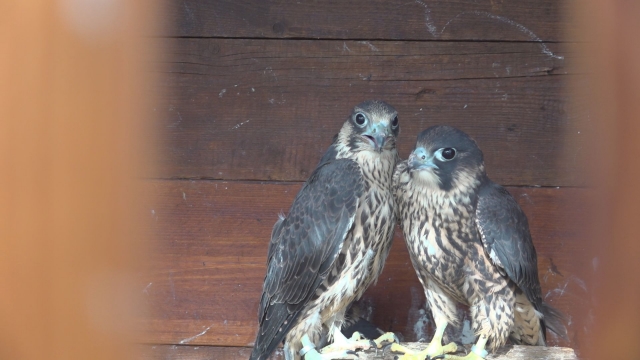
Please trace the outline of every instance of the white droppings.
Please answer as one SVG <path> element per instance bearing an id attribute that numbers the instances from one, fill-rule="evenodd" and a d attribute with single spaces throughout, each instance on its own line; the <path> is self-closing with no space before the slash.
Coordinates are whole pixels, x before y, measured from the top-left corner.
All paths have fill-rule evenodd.
<path id="1" fill-rule="evenodd" d="M 250 120 L 246 120 L 246 121 L 236 124 L 235 126 L 230 129 L 230 130 L 234 130 L 237 129 L 242 126 L 250 122 Z"/>
<path id="2" fill-rule="evenodd" d="M 425 326 L 428 322 L 428 316 L 425 310 L 423 309 L 419 309 L 419 315 L 418 319 L 415 324 L 414 323 L 413 329 L 416 339 L 419 339 L 419 341 L 424 341 L 425 338 L 426 340 L 426 335 L 427 335 L 425 331 L 426 326 Z"/>
<path id="3" fill-rule="evenodd" d="M 151 212 L 152 215 L 155 215 L 155 210 L 152 209 Z"/>
<path id="4" fill-rule="evenodd" d="M 470 14 L 478 16 L 482 16 L 502 22 L 514 27 L 527 36 L 531 40 L 535 42 L 539 43 L 541 49 L 543 53 L 552 57 L 561 60 L 565 58 L 562 56 L 556 55 L 548 49 L 548 48 L 538 36 L 532 31 L 523 25 L 505 17 L 482 11 L 466 11 L 457 15 L 452 18 L 445 24 L 440 32 L 440 36 L 444 32 L 447 26 L 456 19 L 461 16 Z"/>
<path id="5" fill-rule="evenodd" d="M 343 50 L 342 48 L 343 54 L 345 50 L 346 51 L 351 52 L 351 51 L 347 45 L 346 46 L 346 42 L 343 42 Z"/>
<path id="6" fill-rule="evenodd" d="M 366 45 L 373 51 L 379 51 L 379 49 L 374 46 L 374 45 L 367 41 L 359 41 L 358 43 Z"/>
<path id="7" fill-rule="evenodd" d="M 179 342 L 180 344 L 184 344 L 188 343 L 201 336 L 211 329 L 212 325 L 208 327 L 200 333 L 188 338 L 184 339 Z"/>
<path id="8" fill-rule="evenodd" d="M 219 94 L 220 99 L 222 96 L 223 98 L 223 96 L 226 92 L 227 90 L 226 89 L 222 89 Z"/>
<path id="9" fill-rule="evenodd" d="M 185 192 L 182 192 L 183 197 L 182 195 L 184 201 L 186 201 L 186 196 Z"/>
<path id="10" fill-rule="evenodd" d="M 267 67 L 263 72 L 264 76 L 265 75 L 269 74 L 273 76 L 276 81 L 278 81 L 278 80 L 277 76 L 273 70 L 272 67 Z"/>
<path id="11" fill-rule="evenodd" d="M 464 109 L 466 109 L 468 105 L 469 104 L 465 104 L 463 108 Z"/>
<path id="12" fill-rule="evenodd" d="M 252 86 L 251 91 L 254 92 L 255 92 L 255 90 Z"/>
<path id="13" fill-rule="evenodd" d="M 424 7 L 424 11 L 425 23 L 427 29 L 434 37 L 438 37 L 442 32 L 441 31 L 438 35 L 437 29 L 433 22 L 431 18 L 430 10 L 427 5 L 423 2 L 419 0 L 416 0 L 416 4 L 417 3 Z"/>
<path id="14" fill-rule="evenodd" d="M 440 37 L 451 23 L 462 16 L 471 14 L 472 15 L 485 17 L 502 22 L 514 27 L 519 31 L 525 34 L 530 40 L 538 43 L 543 53 L 557 59 L 561 60 L 565 57 L 554 54 L 535 33 L 523 25 L 508 18 L 483 11 L 463 11 L 447 21 L 440 31 L 438 31 L 431 18 L 430 10 L 426 4 L 420 0 L 416 0 L 416 3 L 420 4 L 425 10 L 425 24 L 429 32 L 435 37 Z M 509 68 L 507 72 L 511 72 Z"/>
<path id="15" fill-rule="evenodd" d="M 473 344 L 475 341 L 475 334 L 471 326 L 471 322 L 467 319 L 466 318 L 463 322 L 463 326 L 461 334 L 461 339 L 462 343 L 466 345 L 469 344 Z"/>

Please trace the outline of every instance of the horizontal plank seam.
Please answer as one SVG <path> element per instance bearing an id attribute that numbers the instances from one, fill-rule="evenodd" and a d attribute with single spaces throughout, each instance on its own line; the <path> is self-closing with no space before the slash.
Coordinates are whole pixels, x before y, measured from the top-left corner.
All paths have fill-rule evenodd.
<path id="1" fill-rule="evenodd" d="M 476 77 L 444 78 L 446 79 L 413 79 L 381 80 L 369 79 L 371 80 L 363 80 L 370 82 L 434 82 L 438 81 L 442 82 L 447 81 L 474 80 L 503 79 L 528 78 L 544 76 L 560 76 L 571 75 L 569 74 L 559 74 L 549 73 L 554 70 L 553 68 L 549 70 L 541 70 L 529 75 L 507 76 L 498 76 Z M 205 76 L 220 77 L 216 74 L 200 73 L 193 72 L 172 71 L 158 71 L 154 73 L 189 75 Z M 351 78 L 322 78 L 325 80 L 348 80 Z M 289 79 L 312 79 L 310 78 L 290 77 Z"/>
<path id="2" fill-rule="evenodd" d="M 147 38 L 158 39 L 220 39 L 247 40 L 290 41 L 298 41 L 302 40 L 317 41 L 362 41 L 395 42 L 466 42 L 475 43 L 479 42 L 498 43 L 531 43 L 538 44 L 542 43 L 547 44 L 574 44 L 587 43 L 586 41 L 564 40 L 509 40 L 487 39 L 432 39 L 404 38 L 392 39 L 394 38 L 336 38 L 314 37 L 261 37 L 207 36 L 177 36 L 151 35 Z"/>
<path id="3" fill-rule="evenodd" d="M 142 178 L 142 180 L 149 181 L 178 181 L 201 182 L 211 182 L 243 184 L 253 184 L 276 185 L 301 185 L 306 181 L 300 180 L 284 180 L 280 181 L 276 180 L 265 180 L 243 179 L 224 179 L 204 177 L 172 177 L 166 178 L 160 177 L 156 178 L 151 177 L 147 178 Z M 505 187 L 518 188 L 533 188 L 556 189 L 588 189 L 588 186 L 568 185 L 527 185 L 521 184 L 517 185 L 509 184 L 499 184 Z"/>

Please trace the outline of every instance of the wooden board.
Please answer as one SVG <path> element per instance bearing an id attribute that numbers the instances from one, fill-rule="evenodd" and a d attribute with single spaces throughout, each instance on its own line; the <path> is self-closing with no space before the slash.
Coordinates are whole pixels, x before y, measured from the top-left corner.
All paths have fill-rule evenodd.
<path id="1" fill-rule="evenodd" d="M 208 346 L 169 345 L 144 345 L 140 347 L 138 359 L 143 360 L 238 360 L 248 360 L 253 348 L 247 347 L 230 347 Z M 281 349 L 277 349 L 269 360 L 284 360 Z"/>
<path id="2" fill-rule="evenodd" d="M 563 136 L 570 122 L 565 109 L 567 99 L 563 92 L 565 76 L 554 75 L 568 73 L 563 61 L 545 54 L 539 44 L 522 43 L 389 42 L 180 39 L 167 41 L 168 54 L 163 60 L 167 73 L 159 90 L 166 95 L 154 110 L 163 119 L 164 141 L 156 151 L 161 154 L 158 178 L 188 178 L 305 181 L 354 105 L 369 98 L 385 99 L 399 110 L 401 127 L 399 146 L 401 156 L 406 157 L 413 146 L 418 132 L 431 125 L 448 124 L 460 127 L 474 137 L 483 149 L 490 175 L 498 182 L 511 185 L 571 186 L 584 184 L 575 159 L 585 146 L 579 142 L 569 149 L 563 149 Z M 554 52 L 562 52 L 560 47 L 548 44 Z"/>
<path id="3" fill-rule="evenodd" d="M 250 356 L 251 348 L 243 347 L 187 346 L 155 345 L 157 346 L 147 346 L 142 349 L 140 359 L 145 360 L 157 359 L 172 360 L 208 360 L 212 359 L 239 360 L 245 360 Z M 552 347 L 514 346 L 500 350 L 496 355 L 492 354 L 487 357 L 487 360 L 577 360 L 574 351 L 568 348 Z M 380 351 L 377 353 L 372 350 L 358 353 L 360 359 L 365 360 L 369 359 L 384 360 L 390 360 L 394 359 L 394 354 L 388 351 L 384 352 Z M 419 350 L 424 349 L 425 343 L 403 343 L 403 345 L 413 349 Z M 283 360 L 282 351 L 277 350 L 270 358 L 272 360 Z"/>
<path id="4" fill-rule="evenodd" d="M 144 322 L 149 329 L 142 341 L 155 344 L 250 346 L 255 336 L 257 306 L 265 270 L 266 252 L 272 226 L 281 210 L 286 212 L 301 183 L 224 182 L 220 181 L 148 181 L 148 194 L 155 199 L 148 207 L 149 224 L 155 234 L 152 246 L 152 268 L 142 292 L 152 312 Z M 584 282 L 586 251 L 581 242 L 580 223 L 586 189 L 509 188 L 528 215 L 539 258 L 539 271 L 545 299 L 571 316 L 570 331 L 571 339 L 577 342 L 587 319 L 578 317 L 590 303 L 585 294 L 589 285 Z M 369 289 L 362 301 L 373 323 L 386 330 L 397 332 L 407 341 L 417 340 L 428 331 L 427 317 L 424 311 L 424 294 L 410 263 L 402 237 L 397 232 L 387 265 L 376 286 Z M 550 344 L 565 344 L 550 336 Z"/>
<path id="5" fill-rule="evenodd" d="M 256 0 L 240 1 L 228 0 L 224 1 L 188 0 L 186 1 L 166 1 L 167 26 L 161 34 L 169 36 L 206 37 L 354 39 L 475 40 L 537 41 L 559 41 L 564 39 L 565 24 L 562 20 L 570 1 L 542 0 L 523 0 L 516 2 L 485 0 L 474 1 L 470 0 L 452 1 L 420 0 L 412 1 L 392 0 L 316 1 Z"/>

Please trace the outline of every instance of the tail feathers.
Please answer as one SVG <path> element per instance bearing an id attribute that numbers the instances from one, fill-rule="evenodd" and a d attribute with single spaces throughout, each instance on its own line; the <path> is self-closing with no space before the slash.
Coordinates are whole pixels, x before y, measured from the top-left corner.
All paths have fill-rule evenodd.
<path id="1" fill-rule="evenodd" d="M 569 340 L 567 330 L 564 324 L 567 322 L 567 317 L 563 313 L 544 302 L 542 304 L 541 311 L 543 315 L 543 320 L 546 327 L 560 337 L 567 341 Z"/>
<path id="2" fill-rule="evenodd" d="M 279 343 L 275 343 L 275 346 L 271 346 L 271 343 L 267 348 L 260 346 L 262 347 L 254 347 L 250 356 L 249 360 L 267 360 L 274 351 L 278 344 Z"/>
<path id="3" fill-rule="evenodd" d="M 270 354 L 270 352 L 263 346 L 259 346 L 261 345 L 257 343 L 258 339 L 256 339 L 256 343 L 254 347 L 250 356 L 249 360 L 264 360 L 268 358 Z"/>

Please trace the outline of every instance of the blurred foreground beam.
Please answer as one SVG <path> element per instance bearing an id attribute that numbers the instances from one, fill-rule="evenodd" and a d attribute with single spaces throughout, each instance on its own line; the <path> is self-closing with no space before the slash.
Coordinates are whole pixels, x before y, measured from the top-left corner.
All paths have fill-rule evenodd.
<path id="1" fill-rule="evenodd" d="M 588 86 L 573 83 L 572 87 L 574 98 L 587 98 L 588 109 L 574 109 L 574 116 L 581 112 L 589 115 L 577 117 L 580 122 L 592 124 L 594 130 L 586 143 L 590 145 L 584 160 L 591 172 L 593 185 L 598 192 L 598 200 L 591 205 L 592 219 L 585 221 L 588 233 L 586 244 L 590 242 L 595 256 L 588 260 L 593 268 L 596 286 L 594 297 L 595 309 L 584 316 L 596 320 L 590 329 L 591 335 L 581 346 L 581 357 L 596 359 L 637 359 L 640 355 L 640 284 L 638 276 L 640 272 L 640 227 L 638 223 L 640 216 L 640 87 L 640 3 L 636 1 L 608 0 L 590 0 L 575 3 L 573 9 L 573 20 L 578 23 L 574 28 L 590 41 L 574 45 L 581 53 L 578 71 L 590 74 Z"/>
<path id="2" fill-rule="evenodd" d="M 145 129 L 147 97 L 149 53 L 142 37 L 155 14 L 150 2 L 67 0 L 51 1 L 0 1 L 0 359 L 123 359 L 127 357 L 126 344 L 134 330 L 128 325 L 137 309 L 135 276 L 143 259 L 139 247 L 141 236 L 136 218 L 138 211 L 137 170 L 150 161 L 141 156 L 148 136 Z"/>

